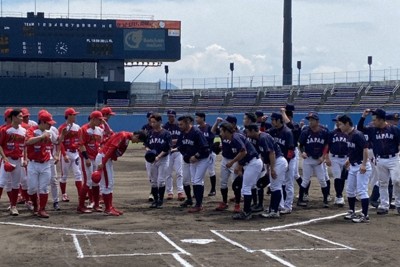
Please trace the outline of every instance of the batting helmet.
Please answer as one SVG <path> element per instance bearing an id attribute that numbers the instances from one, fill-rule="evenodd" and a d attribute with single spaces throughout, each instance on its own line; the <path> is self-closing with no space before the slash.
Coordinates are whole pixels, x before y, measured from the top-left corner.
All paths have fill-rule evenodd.
<path id="1" fill-rule="evenodd" d="M 4 165 L 4 170 L 7 172 L 12 172 L 14 169 L 15 171 L 16 165 L 9 162 L 5 162 Z"/>
<path id="2" fill-rule="evenodd" d="M 147 151 L 145 155 L 145 159 L 148 163 L 152 163 L 154 162 L 157 155 L 157 152 L 154 150 L 151 150 Z"/>
<path id="3" fill-rule="evenodd" d="M 98 171 L 94 171 L 91 176 L 92 181 L 95 183 L 99 183 L 101 180 L 101 171 L 97 170 Z"/>
<path id="4" fill-rule="evenodd" d="M 214 142 L 212 145 L 211 149 L 217 156 L 221 151 L 220 142 Z"/>
<path id="5" fill-rule="evenodd" d="M 265 188 L 270 182 L 269 173 L 266 173 L 263 177 L 259 178 L 256 184 L 258 188 Z"/>
<path id="6" fill-rule="evenodd" d="M 243 182 L 243 177 L 244 176 L 240 175 L 236 177 L 232 184 L 232 189 L 233 191 L 237 191 L 241 190 Z"/>

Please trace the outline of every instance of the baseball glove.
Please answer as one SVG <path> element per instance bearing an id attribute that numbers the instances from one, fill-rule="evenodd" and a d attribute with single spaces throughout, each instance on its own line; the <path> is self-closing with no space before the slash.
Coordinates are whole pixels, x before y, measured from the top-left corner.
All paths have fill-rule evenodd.
<path id="1" fill-rule="evenodd" d="M 240 175 L 236 177 L 232 184 L 232 190 L 235 191 L 240 191 L 242 187 L 243 181 L 243 176 Z"/>
<path id="2" fill-rule="evenodd" d="M 190 155 L 187 155 L 183 156 L 183 158 L 184 162 L 189 164 L 190 162 L 191 155 L 190 157 Z"/>
<path id="3" fill-rule="evenodd" d="M 270 182 L 269 173 L 267 172 L 263 177 L 259 178 L 256 184 L 258 188 L 265 188 Z"/>
<path id="4" fill-rule="evenodd" d="M 12 172 L 14 169 L 15 171 L 16 165 L 9 162 L 4 162 L 4 170 L 7 172 Z"/>
<path id="5" fill-rule="evenodd" d="M 220 148 L 221 143 L 219 142 L 215 142 L 214 144 L 213 142 L 211 149 L 216 155 L 220 154 L 221 150 L 221 146 Z"/>
<path id="6" fill-rule="evenodd" d="M 157 153 L 155 150 L 150 150 L 146 152 L 145 156 L 145 160 L 149 163 L 153 163 L 155 160 Z"/>

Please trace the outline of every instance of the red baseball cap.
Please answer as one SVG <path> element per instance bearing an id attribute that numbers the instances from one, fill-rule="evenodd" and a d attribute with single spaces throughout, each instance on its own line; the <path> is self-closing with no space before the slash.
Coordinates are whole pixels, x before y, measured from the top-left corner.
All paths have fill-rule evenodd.
<path id="1" fill-rule="evenodd" d="M 90 115 L 90 119 L 96 118 L 100 119 L 104 119 L 102 112 L 98 111 L 93 111 Z"/>
<path id="2" fill-rule="evenodd" d="M 21 110 L 23 118 L 24 117 L 30 116 L 29 110 L 26 108 L 22 108 Z"/>
<path id="3" fill-rule="evenodd" d="M 72 108 L 68 108 L 66 109 L 64 114 L 66 115 L 64 116 L 75 115 L 79 114 L 80 113 L 76 111 Z"/>
<path id="4" fill-rule="evenodd" d="M 101 114 L 102 112 L 103 116 L 110 115 L 115 115 L 116 113 L 112 111 L 113 110 L 109 107 L 105 107 L 101 109 Z"/>
<path id="5" fill-rule="evenodd" d="M 41 109 L 38 113 L 38 117 L 43 113 L 50 113 L 45 109 Z"/>
<path id="6" fill-rule="evenodd" d="M 41 112 L 38 117 L 40 118 L 38 119 L 42 122 L 49 123 L 47 124 L 53 125 L 57 122 L 55 121 L 54 121 L 51 114 L 47 112 Z"/>
<path id="7" fill-rule="evenodd" d="M 12 108 L 9 108 L 5 110 L 4 114 L 4 118 L 5 118 L 9 117 L 11 113 L 13 110 Z"/>

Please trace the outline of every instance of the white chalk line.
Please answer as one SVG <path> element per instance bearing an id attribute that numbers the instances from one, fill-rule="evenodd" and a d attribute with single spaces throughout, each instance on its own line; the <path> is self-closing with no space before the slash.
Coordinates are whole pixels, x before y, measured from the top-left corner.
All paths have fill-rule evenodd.
<path id="1" fill-rule="evenodd" d="M 213 233 L 234 246 L 241 248 L 247 252 L 252 253 L 255 251 L 253 250 L 252 250 L 241 244 L 223 235 L 216 230 L 209 230 Z"/>
<path id="2" fill-rule="evenodd" d="M 76 235 L 72 234 L 73 242 L 77 251 L 78 255 L 77 257 L 80 258 L 84 258 L 84 256 L 83 252 L 79 243 L 79 241 Z"/>
<path id="3" fill-rule="evenodd" d="M 76 232 L 86 233 L 105 234 L 113 234 L 113 232 L 108 232 L 96 230 L 85 229 L 67 228 L 63 227 L 59 227 L 40 225 L 36 225 L 19 223 L 9 222 L 0 222 L 1 225 L 10 225 L 26 227 L 33 228 L 37 228 L 55 230 L 69 231 Z"/>
<path id="4" fill-rule="evenodd" d="M 314 234 L 311 234 L 299 229 L 294 229 L 298 232 L 304 235 L 320 240 L 328 243 L 334 245 L 341 247 L 348 250 L 357 250 L 353 248 L 340 243 L 335 242 L 321 237 Z"/>
<path id="5" fill-rule="evenodd" d="M 190 263 L 183 259 L 179 253 L 173 253 L 172 255 L 182 266 L 187 267 L 192 267 L 194 266 L 190 264 Z"/>
<path id="6" fill-rule="evenodd" d="M 264 253 L 265 255 L 274 260 L 279 262 L 280 263 L 285 266 L 292 267 L 296 267 L 296 266 L 287 261 L 286 261 L 283 259 L 279 257 L 268 251 L 264 250 L 260 250 L 260 252 Z"/>
<path id="7" fill-rule="evenodd" d="M 188 255 L 190 256 L 191 254 L 183 249 L 183 248 L 180 247 L 174 242 L 170 239 L 164 234 L 162 232 L 158 232 L 156 233 L 160 236 L 170 244 L 176 249 L 182 253 L 183 254 Z"/>

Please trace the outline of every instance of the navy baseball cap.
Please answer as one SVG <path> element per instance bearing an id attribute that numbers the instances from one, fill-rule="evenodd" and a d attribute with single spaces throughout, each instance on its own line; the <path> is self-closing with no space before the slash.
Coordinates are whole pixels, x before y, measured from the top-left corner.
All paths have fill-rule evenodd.
<path id="1" fill-rule="evenodd" d="M 148 111 L 146 117 L 149 118 L 153 113 L 153 111 L 149 111 L 149 113 Z"/>
<path id="2" fill-rule="evenodd" d="M 255 114 L 257 118 L 260 117 L 264 116 L 264 114 L 261 110 L 257 110 L 255 113 Z"/>
<path id="3" fill-rule="evenodd" d="M 331 120 L 334 122 L 339 121 L 339 119 L 340 115 L 338 115 L 333 119 Z"/>
<path id="4" fill-rule="evenodd" d="M 382 119 L 386 119 L 386 112 L 382 109 L 374 109 L 376 110 L 372 110 L 372 115 L 374 115 L 378 118 Z"/>
<path id="5" fill-rule="evenodd" d="M 246 125 L 245 128 L 246 129 L 252 131 L 252 130 L 257 131 L 259 131 L 259 127 L 258 124 L 253 123 L 253 124 Z"/>
<path id="6" fill-rule="evenodd" d="M 232 115 L 228 115 L 225 120 L 230 123 L 235 124 L 237 124 L 237 119 L 236 117 Z"/>
<path id="7" fill-rule="evenodd" d="M 348 115 L 344 114 L 345 115 L 341 115 L 337 117 L 337 121 L 338 121 L 345 124 L 349 122 L 353 123 L 352 122 L 352 121 L 350 117 Z"/>
<path id="8" fill-rule="evenodd" d="M 167 115 L 170 116 L 176 116 L 176 112 L 174 110 L 170 109 L 171 110 L 167 110 Z"/>
<path id="9" fill-rule="evenodd" d="M 275 113 L 275 112 L 271 114 L 271 120 L 281 120 L 282 122 L 283 119 L 281 114 L 277 113 Z"/>
<path id="10" fill-rule="evenodd" d="M 317 120 L 319 120 L 319 116 L 317 112 L 311 112 L 307 114 L 309 115 L 305 117 L 307 118 L 305 119 L 309 120 L 311 118 Z"/>
<path id="11" fill-rule="evenodd" d="M 394 113 L 392 114 L 386 114 L 386 120 L 399 120 L 399 113 Z"/>
<path id="12" fill-rule="evenodd" d="M 293 104 L 289 103 L 287 103 L 285 107 L 286 110 L 289 111 L 294 111 L 295 110 L 295 106 Z"/>
<path id="13" fill-rule="evenodd" d="M 205 116 L 207 115 L 203 112 L 196 112 L 195 115 L 196 116 L 203 118 L 207 117 Z"/>

